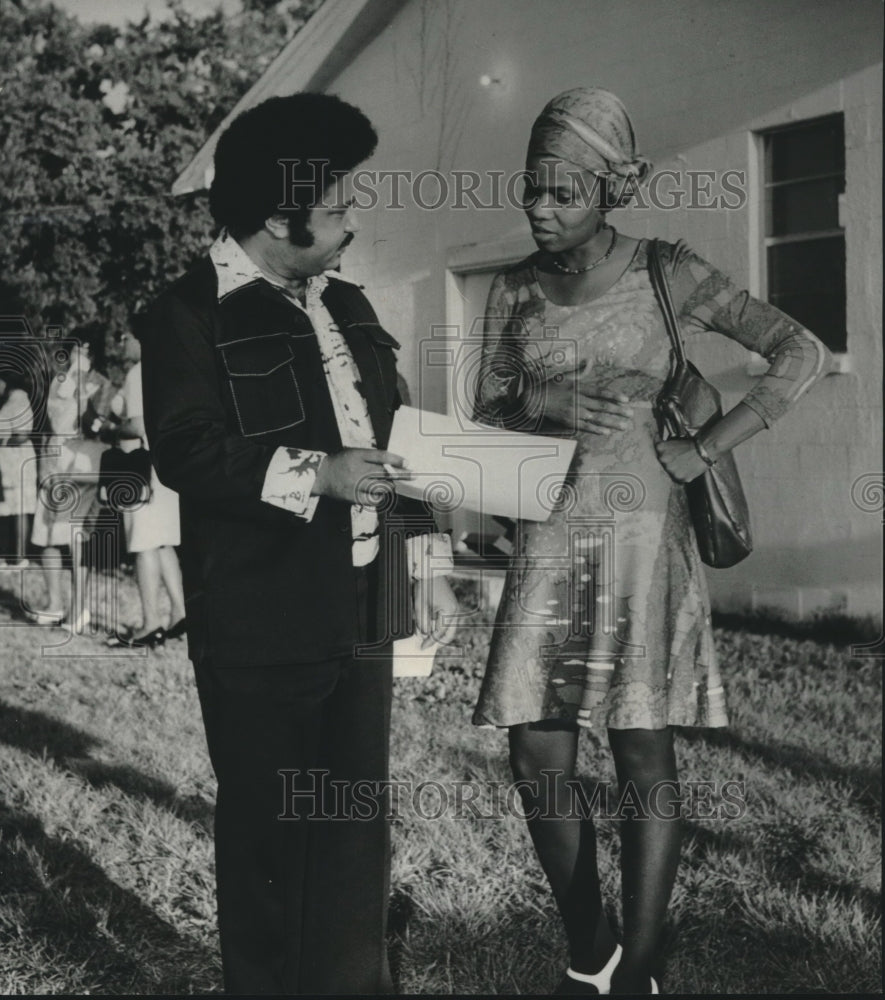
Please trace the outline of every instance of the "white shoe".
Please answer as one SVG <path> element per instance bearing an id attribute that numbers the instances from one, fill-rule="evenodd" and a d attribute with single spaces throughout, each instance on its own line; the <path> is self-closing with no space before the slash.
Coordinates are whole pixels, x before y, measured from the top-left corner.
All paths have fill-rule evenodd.
<path id="1" fill-rule="evenodd" d="M 576 972 L 568 968 L 566 974 L 571 979 L 594 986 L 600 995 L 606 995 L 610 993 L 612 975 L 621 958 L 622 950 L 621 945 L 616 945 L 615 951 L 602 970 L 595 974 L 588 974 Z"/>
<path id="2" fill-rule="evenodd" d="M 33 624 L 40 625 L 59 626 L 65 624 L 66 616 L 64 611 L 42 610 L 28 610 L 25 615 Z"/>
<path id="3" fill-rule="evenodd" d="M 651 976 L 651 995 L 659 995 L 660 992 L 657 984 L 654 978 Z"/>
<path id="4" fill-rule="evenodd" d="M 91 614 L 89 608 L 83 608 L 66 626 L 71 632 L 81 635 L 85 634 L 91 621 Z"/>

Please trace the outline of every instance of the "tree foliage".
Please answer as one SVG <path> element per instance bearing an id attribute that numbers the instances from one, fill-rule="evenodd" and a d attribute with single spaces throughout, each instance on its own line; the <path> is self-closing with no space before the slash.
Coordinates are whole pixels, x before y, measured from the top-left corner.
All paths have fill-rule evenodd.
<path id="1" fill-rule="evenodd" d="M 82 24 L 54 6 L 37 0 L 19 0 L 0 8 L 0 316 L 22 316 L 37 334 L 54 324 L 67 333 L 96 320 L 106 326 L 108 340 L 128 326 L 132 315 L 187 266 L 212 236 L 205 194 L 171 197 L 172 182 L 208 136 L 318 4 L 316 0 L 247 0 L 239 16 L 194 17 L 176 0 L 170 18 L 119 27 Z"/>

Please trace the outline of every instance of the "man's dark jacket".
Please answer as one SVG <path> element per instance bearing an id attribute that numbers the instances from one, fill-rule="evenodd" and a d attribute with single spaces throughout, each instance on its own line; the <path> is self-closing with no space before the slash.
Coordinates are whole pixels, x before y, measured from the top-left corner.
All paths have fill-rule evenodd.
<path id="1" fill-rule="evenodd" d="M 213 263 L 205 257 L 151 305 L 141 329 L 146 431 L 159 479 L 180 495 L 183 569 L 190 659 L 208 658 L 218 666 L 266 665 L 314 661 L 349 655 L 358 639 L 350 504 L 321 496 L 311 522 L 259 499 L 271 456 L 279 445 L 335 453 L 342 445 L 315 334 L 306 314 L 269 283 L 258 279 L 218 299 Z M 399 398 L 394 350 L 399 344 L 381 327 L 367 299 L 355 285 L 331 277 L 322 298 L 353 354 L 379 448 L 386 446 Z M 412 629 L 403 537 L 435 530 L 423 504 L 398 497 L 380 517 L 378 637 L 400 638 Z"/>

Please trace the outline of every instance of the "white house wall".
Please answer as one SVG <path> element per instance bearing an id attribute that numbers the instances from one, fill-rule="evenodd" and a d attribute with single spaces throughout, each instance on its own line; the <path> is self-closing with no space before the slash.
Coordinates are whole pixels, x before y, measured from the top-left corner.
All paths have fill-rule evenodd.
<path id="1" fill-rule="evenodd" d="M 748 562 L 730 571 L 710 574 L 715 603 L 730 608 L 777 606 L 802 616 L 824 609 L 875 615 L 881 613 L 881 515 L 852 502 L 852 483 L 882 469 L 881 94 L 882 5 L 876 0 L 733 2 L 676 0 L 412 0 L 327 88 L 362 107 L 376 124 L 382 141 L 370 167 L 379 170 L 515 170 L 522 166 L 530 123 L 548 98 L 572 86 L 597 83 L 618 93 L 632 113 L 640 149 L 663 168 L 746 171 L 750 198 L 745 208 L 731 211 L 649 209 L 616 213 L 615 223 L 628 234 L 681 238 L 752 291 L 758 290 L 760 260 L 754 131 L 839 110 L 845 114 L 848 349 L 844 373 L 829 375 L 800 407 L 739 451 L 755 522 L 757 550 Z M 404 343 L 400 364 L 413 392 L 430 409 L 446 408 L 443 373 L 418 372 L 418 343 L 434 325 L 451 321 L 451 276 L 447 314 L 447 265 L 469 243 L 475 260 L 500 256 L 501 245 L 530 247 L 522 214 L 514 207 L 495 210 L 419 209 L 407 194 L 402 210 L 377 209 L 362 214 L 363 232 L 346 255 L 345 274 L 364 282 L 390 331 Z M 748 354 L 712 334 L 695 345 L 694 356 L 703 371 L 718 375 L 731 402 L 749 385 Z"/>

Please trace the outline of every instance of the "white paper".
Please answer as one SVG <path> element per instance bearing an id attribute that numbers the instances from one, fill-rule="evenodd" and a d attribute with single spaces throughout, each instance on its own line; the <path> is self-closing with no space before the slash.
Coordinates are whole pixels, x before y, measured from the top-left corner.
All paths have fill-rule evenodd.
<path id="1" fill-rule="evenodd" d="M 409 637 L 393 641 L 393 677 L 427 677 L 431 675 L 436 652 L 442 644 L 434 641 L 425 649 L 420 648 L 425 636 L 418 632 Z"/>
<path id="2" fill-rule="evenodd" d="M 461 508 L 518 519 L 546 521 L 552 510 L 575 451 L 575 441 L 539 435 L 518 433 L 488 427 L 451 416 L 404 406 L 395 412 L 388 450 L 403 457 L 414 479 L 396 481 L 397 493 L 426 500 L 439 510 L 451 511 Z"/>

